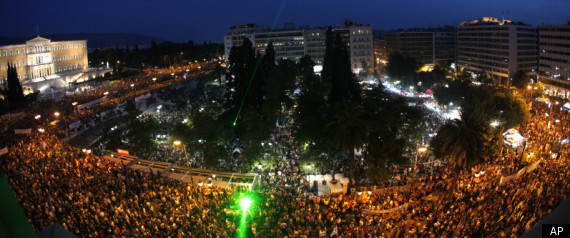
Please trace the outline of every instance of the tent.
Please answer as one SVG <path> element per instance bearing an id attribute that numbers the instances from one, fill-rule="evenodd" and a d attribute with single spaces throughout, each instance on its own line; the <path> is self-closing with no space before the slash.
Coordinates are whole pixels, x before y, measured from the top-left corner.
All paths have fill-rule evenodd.
<path id="1" fill-rule="evenodd" d="M 505 139 L 505 143 L 512 146 L 513 147 L 517 147 L 521 145 L 524 140 L 525 142 L 525 138 L 521 136 L 519 132 L 515 129 L 510 129 L 503 133 L 503 135 Z"/>
<path id="2" fill-rule="evenodd" d="M 333 181 L 329 181 L 330 193 L 333 194 L 343 194 L 344 192 L 344 190 L 342 184 L 339 180 L 331 180 Z"/>

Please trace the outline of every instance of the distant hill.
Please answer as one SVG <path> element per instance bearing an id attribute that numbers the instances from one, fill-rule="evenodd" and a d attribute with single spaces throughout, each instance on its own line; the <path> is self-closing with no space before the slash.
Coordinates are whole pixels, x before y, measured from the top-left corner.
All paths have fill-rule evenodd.
<path id="1" fill-rule="evenodd" d="M 135 45 L 139 45 L 139 48 L 145 48 L 150 47 L 151 40 L 155 40 L 159 44 L 166 41 L 157 37 L 128 33 L 75 33 L 73 34 L 40 35 L 43 37 L 50 39 L 53 41 L 78 40 L 88 40 L 88 49 L 92 50 L 96 48 L 113 48 L 116 46 L 123 48 L 128 44 L 131 49 L 133 49 Z M 28 40 L 33 38 L 36 36 L 24 37 L 6 37 L 0 36 L 0 45 L 24 44 Z"/>

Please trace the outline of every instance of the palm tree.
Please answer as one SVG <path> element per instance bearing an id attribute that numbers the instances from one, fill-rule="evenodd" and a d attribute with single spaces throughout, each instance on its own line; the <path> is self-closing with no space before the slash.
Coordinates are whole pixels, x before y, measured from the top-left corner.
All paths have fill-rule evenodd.
<path id="1" fill-rule="evenodd" d="M 461 113 L 461 119 L 457 119 L 451 120 L 439 128 L 437 135 L 431 142 L 431 148 L 434 155 L 439 158 L 447 158 L 455 174 L 450 192 L 452 194 L 456 186 L 460 171 L 470 168 L 482 160 L 483 155 L 482 151 L 485 151 L 486 147 L 492 139 L 492 128 L 486 123 L 482 114 L 474 113 L 471 111 L 467 111 Z"/>
<path id="2" fill-rule="evenodd" d="M 361 106 L 345 102 L 340 102 L 334 108 L 333 113 L 330 117 L 326 126 L 331 143 L 336 149 L 345 153 L 349 160 L 349 177 L 352 183 L 355 183 L 355 172 L 356 166 L 354 153 L 356 149 L 363 148 L 367 141 L 368 135 L 370 130 L 366 119 L 365 118 L 365 114 Z"/>

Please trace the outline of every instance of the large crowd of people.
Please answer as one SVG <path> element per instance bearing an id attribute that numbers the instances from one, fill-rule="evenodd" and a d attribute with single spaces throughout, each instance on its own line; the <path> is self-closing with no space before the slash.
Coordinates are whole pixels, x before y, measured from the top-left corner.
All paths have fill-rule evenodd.
<path id="1" fill-rule="evenodd" d="M 0 141 L 9 151 L 0 161 L 0 168 L 7 176 L 15 194 L 34 229 L 38 233 L 52 223 L 57 222 L 70 232 L 82 237 L 134 236 L 153 237 L 234 237 L 242 235 L 249 237 L 330 237 L 334 236 L 355 237 L 467 237 L 478 236 L 501 237 L 517 237 L 532 228 L 570 194 L 570 174 L 567 148 L 570 117 L 567 112 L 540 102 L 533 102 L 531 118 L 519 127 L 519 131 L 526 139 L 526 144 L 518 148 L 502 150 L 471 170 L 456 174 L 444 163 L 421 160 L 416 169 L 392 167 L 392 171 L 399 179 L 388 182 L 369 192 L 351 192 L 347 194 L 318 196 L 308 192 L 306 175 L 314 171 L 301 171 L 298 159 L 300 154 L 287 134 L 273 134 L 270 149 L 278 156 L 271 168 L 260 168 L 261 178 L 253 190 L 243 187 L 218 188 L 183 182 L 165 177 L 154 171 L 141 171 L 74 148 L 63 142 L 54 133 L 34 131 L 23 136 L 8 132 Z M 151 159 L 184 164 L 182 149 L 165 144 Z M 514 174 L 522 167 L 539 160 L 537 168 L 506 184 L 500 184 L 502 176 Z M 245 217 L 239 203 L 241 196 L 250 196 L 253 202 Z M 36 128 L 34 114 L 29 111 L 24 116 L 30 128 Z M 174 113 L 164 120 L 184 120 L 184 114 Z M 436 117 L 427 121 L 429 128 L 442 123 Z M 343 164 L 333 163 L 328 167 L 342 173 Z M 200 158 L 192 158 L 193 166 L 200 166 Z M 21 118 L 7 119 L 10 123 Z M 328 169 L 317 172 L 328 173 Z"/>

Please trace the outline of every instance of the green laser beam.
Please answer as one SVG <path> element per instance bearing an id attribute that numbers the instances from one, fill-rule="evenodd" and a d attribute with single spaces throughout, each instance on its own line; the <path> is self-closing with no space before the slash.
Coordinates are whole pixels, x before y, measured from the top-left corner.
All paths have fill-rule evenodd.
<path id="1" fill-rule="evenodd" d="M 250 88 L 254 78 L 259 67 L 260 63 L 263 58 L 263 56 L 261 56 L 258 60 L 254 69 L 254 71 L 249 81 L 248 86 L 244 95 L 242 99 L 241 104 L 236 115 L 235 119 L 233 123 L 233 127 L 237 125 L 237 121 L 240 114 L 246 98 L 248 94 Z"/>
<path id="2" fill-rule="evenodd" d="M 237 125 L 237 121 L 240 114 L 246 98 L 248 94 L 250 87 L 258 69 L 261 61 L 263 57 L 263 54 L 258 60 L 256 66 L 248 84 L 248 86 L 244 95 L 242 99 L 242 101 L 239 108 L 234 121 L 232 125 L 235 126 Z M 270 31 L 270 35 L 274 30 L 282 12 L 286 2 L 286 0 L 283 0 L 279 8 L 271 28 Z"/>

